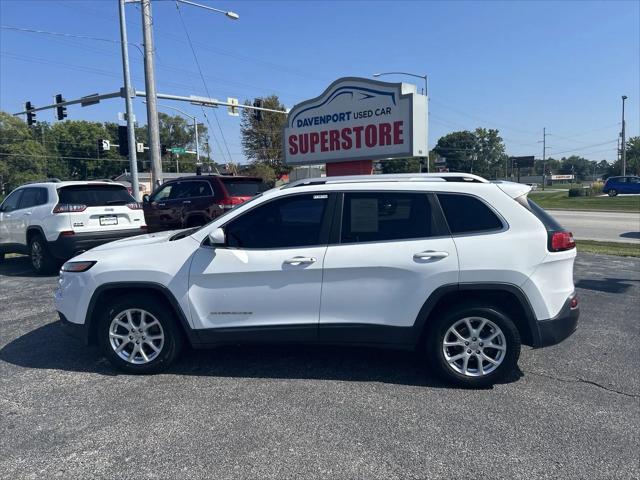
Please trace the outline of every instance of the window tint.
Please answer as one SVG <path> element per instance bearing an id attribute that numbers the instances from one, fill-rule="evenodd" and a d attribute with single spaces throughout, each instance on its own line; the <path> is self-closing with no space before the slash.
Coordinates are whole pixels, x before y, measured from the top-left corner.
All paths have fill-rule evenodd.
<path id="1" fill-rule="evenodd" d="M 58 190 L 59 199 L 59 203 L 68 204 L 82 204 L 89 207 L 96 206 L 119 205 L 124 205 L 135 201 L 124 186 L 120 185 L 75 185 L 71 186 L 63 187 Z"/>
<path id="2" fill-rule="evenodd" d="M 640 183 L 640 177 L 629 177 L 628 180 L 631 183 Z"/>
<path id="3" fill-rule="evenodd" d="M 267 190 L 267 186 L 262 181 L 255 179 L 243 179 L 234 177 L 220 179 L 228 192 L 229 196 L 253 196 L 266 190 Z"/>
<path id="4" fill-rule="evenodd" d="M 28 208 L 36 206 L 45 204 L 47 200 L 47 190 L 44 188 L 38 188 L 34 187 L 25 189 L 21 199 L 19 209 Z"/>
<path id="5" fill-rule="evenodd" d="M 169 199 L 173 188 L 175 184 L 171 184 L 161 187 L 153 196 L 152 194 L 151 200 L 152 202 L 156 202 L 165 200 Z"/>
<path id="6" fill-rule="evenodd" d="M 496 215 L 488 206 L 478 199 L 469 195 L 447 194 L 438 194 L 437 196 L 452 234 L 458 234 L 502 229 L 503 225 L 501 221 Z"/>
<path id="7" fill-rule="evenodd" d="M 170 197 L 172 199 L 177 199 L 194 197 L 211 196 L 213 193 L 209 182 L 203 181 L 183 181 L 175 185 L 171 192 Z"/>
<path id="8" fill-rule="evenodd" d="M 321 243 L 321 228 L 328 201 L 328 195 L 297 195 L 269 202 L 243 214 L 224 227 L 228 245 L 232 247 L 253 249 L 270 248 L 282 248 L 317 245 Z"/>
<path id="9" fill-rule="evenodd" d="M 17 206 L 23 191 L 24 190 L 19 190 L 13 192 L 6 198 L 2 204 L 1 211 L 6 212 L 10 212 L 17 209 Z"/>
<path id="10" fill-rule="evenodd" d="M 423 238 L 435 235 L 434 223 L 428 195 L 423 193 L 364 192 L 360 193 L 345 193 L 344 198 L 341 238 L 341 243 L 384 241 L 402 239 Z"/>
<path id="11" fill-rule="evenodd" d="M 546 230 L 551 232 L 564 230 L 562 226 L 548 213 L 541 207 L 531 199 L 527 198 L 526 200 L 528 208 L 543 224 L 545 226 Z"/>

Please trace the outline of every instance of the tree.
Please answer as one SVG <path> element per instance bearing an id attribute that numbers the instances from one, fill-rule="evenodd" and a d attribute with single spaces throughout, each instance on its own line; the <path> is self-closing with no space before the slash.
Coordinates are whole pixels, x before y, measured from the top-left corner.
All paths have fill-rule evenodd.
<path id="1" fill-rule="evenodd" d="M 268 165 L 275 171 L 278 176 L 291 170 L 284 164 L 282 147 L 283 137 L 283 131 L 286 121 L 286 115 L 269 112 L 262 112 L 262 120 L 258 119 L 253 110 L 243 108 L 241 123 L 242 146 L 244 155 L 254 163 Z M 285 111 L 285 107 L 280 103 L 276 94 L 263 99 L 263 108 Z M 244 105 L 250 105 L 247 100 Z"/>
<path id="2" fill-rule="evenodd" d="M 491 178 L 497 178 L 502 176 L 507 158 L 505 151 L 505 146 L 502 139 L 499 135 L 499 131 L 496 129 L 477 128 L 474 132 L 476 145 L 474 150 L 475 156 L 471 172 Z"/>
<path id="3" fill-rule="evenodd" d="M 242 175 L 252 176 L 261 178 L 265 184 L 271 187 L 275 186 L 277 175 L 274 169 L 270 165 L 259 163 L 253 163 L 245 168 L 241 171 Z"/>
<path id="4" fill-rule="evenodd" d="M 626 146 L 626 159 L 627 167 L 626 165 L 627 174 L 636 175 L 640 175 L 640 136 L 635 136 L 628 139 Z"/>

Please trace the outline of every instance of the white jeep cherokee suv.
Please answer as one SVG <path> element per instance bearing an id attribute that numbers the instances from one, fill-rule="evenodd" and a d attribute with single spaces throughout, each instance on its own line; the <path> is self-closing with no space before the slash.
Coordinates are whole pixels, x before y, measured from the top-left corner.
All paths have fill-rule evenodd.
<path id="1" fill-rule="evenodd" d="M 0 205 L 0 260 L 8 253 L 22 253 L 30 255 L 32 266 L 38 274 L 54 272 L 62 262 L 86 250 L 110 241 L 145 233 L 146 225 L 142 208 L 121 184 L 102 181 L 52 181 L 24 185 L 11 192 Z"/>
<path id="2" fill-rule="evenodd" d="M 176 358 L 184 341 L 195 347 L 257 342 L 306 342 L 424 349 L 434 369 L 447 380 L 474 387 L 494 383 L 516 367 L 522 343 L 538 347 L 560 342 L 575 330 L 579 313 L 573 284 L 573 263 L 577 252 L 571 235 L 526 196 L 531 187 L 510 183 L 492 183 L 467 173 L 429 175 L 387 175 L 309 179 L 263 193 L 198 229 L 166 232 L 117 241 L 90 250 L 63 265 L 54 301 L 64 327 L 90 344 L 97 344 L 115 366 L 132 373 L 155 372 L 167 367 Z"/>

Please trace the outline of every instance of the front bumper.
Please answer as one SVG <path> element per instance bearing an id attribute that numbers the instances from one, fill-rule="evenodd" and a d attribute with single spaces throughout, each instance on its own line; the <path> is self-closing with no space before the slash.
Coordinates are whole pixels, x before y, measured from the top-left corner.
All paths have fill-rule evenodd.
<path id="1" fill-rule="evenodd" d="M 575 296 L 575 292 L 567 300 L 558 314 L 553 318 L 545 320 L 541 320 L 537 322 L 537 336 L 536 347 L 544 347 L 554 345 L 566 339 L 576 330 L 580 312 L 578 306 L 572 308 L 571 303 Z"/>
<path id="2" fill-rule="evenodd" d="M 69 335 L 80 340 L 85 344 L 89 344 L 89 331 L 86 324 L 76 324 L 68 321 L 64 314 L 58 311 L 58 313 L 63 331 Z"/>
<path id="3" fill-rule="evenodd" d="M 50 251 L 54 257 L 63 260 L 69 259 L 85 251 L 106 243 L 125 238 L 142 235 L 148 231 L 138 228 L 133 229 L 119 230 L 97 233 L 98 232 L 76 233 L 73 235 L 61 235 L 54 241 L 48 244 Z"/>

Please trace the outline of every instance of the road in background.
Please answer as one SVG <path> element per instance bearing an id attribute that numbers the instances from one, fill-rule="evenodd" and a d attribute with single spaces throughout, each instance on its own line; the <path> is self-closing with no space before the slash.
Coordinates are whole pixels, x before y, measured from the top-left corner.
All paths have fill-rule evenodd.
<path id="1" fill-rule="evenodd" d="M 62 332 L 51 300 L 57 277 L 33 277 L 27 258 L 9 258 L 0 267 L 0 478 L 275 478 L 395 479 L 412 478 L 601 478 L 630 479 L 639 477 L 640 425 L 640 325 L 636 319 L 640 289 L 640 260 L 579 253 L 576 265 L 576 284 L 582 311 L 578 330 L 562 344 L 539 350 L 524 348 L 519 364 L 522 372 L 488 390 L 465 390 L 444 385 L 421 366 L 421 357 L 407 352 L 311 346 L 227 347 L 209 351 L 191 351 L 162 375 L 134 376 L 119 373 L 93 348 L 86 347 Z"/>
<path id="2" fill-rule="evenodd" d="M 594 240 L 615 242 L 640 243 L 640 213 L 635 213 L 604 211 L 580 211 L 558 210 L 547 209 L 547 211 L 555 217 L 561 225 L 573 232 L 574 238 L 581 240 Z"/>

